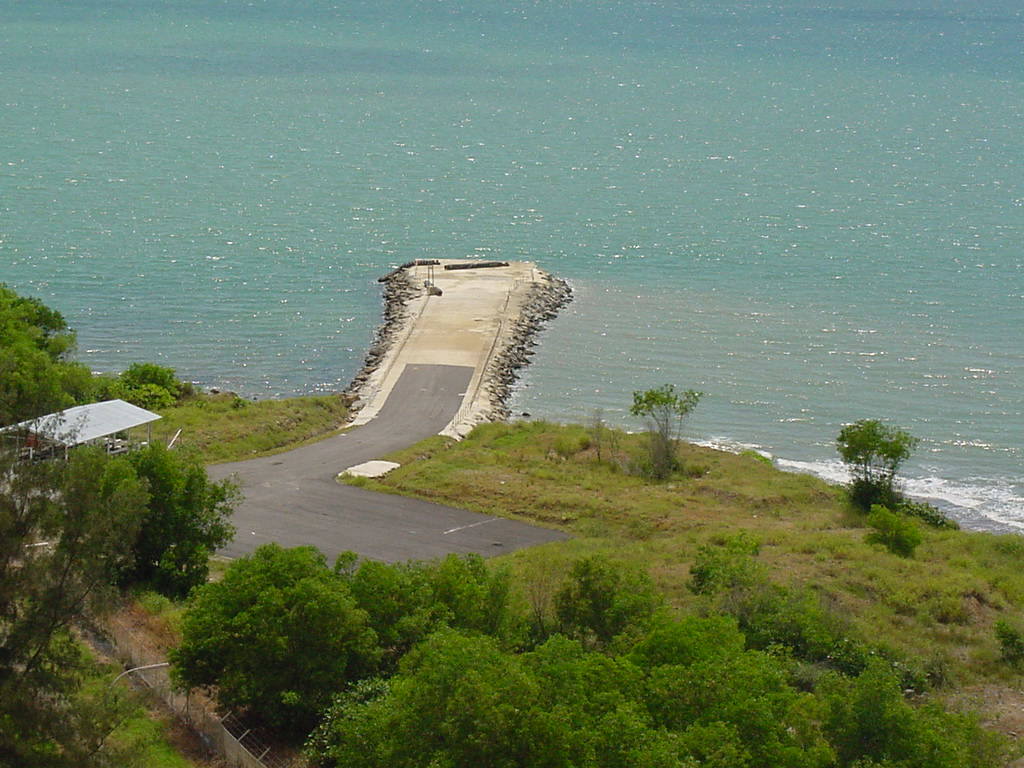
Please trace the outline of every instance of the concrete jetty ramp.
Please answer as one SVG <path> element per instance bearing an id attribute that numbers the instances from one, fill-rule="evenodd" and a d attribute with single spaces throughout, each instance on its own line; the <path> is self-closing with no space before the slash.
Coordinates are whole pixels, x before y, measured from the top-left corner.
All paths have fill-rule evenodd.
<path id="1" fill-rule="evenodd" d="M 443 431 L 467 430 L 489 407 L 487 372 L 490 361 L 512 340 L 511 327 L 531 293 L 530 284 L 546 278 L 529 263 L 492 269 L 447 271 L 435 265 L 432 278 L 442 296 L 412 296 L 398 320 L 401 326 L 390 330 L 391 344 L 359 391 L 365 403 L 351 429 L 339 435 L 277 455 L 209 467 L 211 478 L 237 477 L 245 497 L 233 518 L 237 536 L 221 553 L 233 557 L 249 553 L 262 544 L 274 541 L 284 546 L 314 545 L 331 560 L 347 549 L 369 558 L 391 561 L 439 557 L 452 552 L 491 555 L 566 537 L 562 532 L 399 496 L 377 493 L 337 483 L 336 475 L 346 468 L 372 460 Z M 419 267 L 404 279 L 420 283 L 429 279 L 427 267 Z"/>
<path id="2" fill-rule="evenodd" d="M 465 435 L 476 423 L 489 419 L 493 405 L 489 378 L 495 374 L 494 363 L 517 342 L 516 332 L 523 314 L 535 302 L 544 300 L 545 292 L 553 283 L 551 277 L 530 262 L 509 262 L 507 266 L 472 269 L 458 268 L 473 264 L 467 260 L 446 259 L 435 265 L 412 266 L 392 279 L 403 279 L 419 294 L 404 300 L 404 315 L 384 356 L 357 393 L 364 404 L 353 423 L 360 426 L 377 417 L 406 366 L 437 364 L 465 366 L 473 370 L 462 404 L 443 431 L 453 436 Z M 429 282 L 442 295 L 432 295 L 423 287 Z"/>

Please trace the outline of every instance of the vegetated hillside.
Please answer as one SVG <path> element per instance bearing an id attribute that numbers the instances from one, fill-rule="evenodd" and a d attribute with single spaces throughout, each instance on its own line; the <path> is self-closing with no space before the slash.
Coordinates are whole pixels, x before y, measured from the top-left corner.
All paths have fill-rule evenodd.
<path id="1" fill-rule="evenodd" d="M 679 446 L 683 469 L 665 482 L 655 484 L 629 470 L 643 460 L 642 436 L 534 422 L 481 426 L 460 444 L 436 437 L 390 457 L 404 466 L 366 487 L 423 497 L 491 514 L 523 518 L 566 529 L 575 539 L 515 553 L 506 559 L 527 585 L 558 579 L 578 557 L 602 552 L 611 559 L 643 565 L 676 608 L 700 612 L 725 610 L 771 640 L 813 642 L 801 611 L 822 612 L 876 652 L 897 659 L 927 684 L 928 695 L 956 708 L 978 709 L 990 727 L 1016 737 L 1024 728 L 1024 696 L 1012 654 L 1024 604 L 1024 541 L 1023 537 L 938 529 L 918 523 L 923 540 L 912 557 L 901 557 L 868 540 L 867 518 L 850 504 L 844 491 L 810 476 L 781 472 L 756 455 L 737 455 L 686 444 Z M 755 595 L 774 585 L 785 588 L 788 616 L 767 621 Z M 694 584 L 694 563 L 709 564 L 720 583 L 703 588 Z M 1004 626 L 1001 641 L 995 627 Z"/>

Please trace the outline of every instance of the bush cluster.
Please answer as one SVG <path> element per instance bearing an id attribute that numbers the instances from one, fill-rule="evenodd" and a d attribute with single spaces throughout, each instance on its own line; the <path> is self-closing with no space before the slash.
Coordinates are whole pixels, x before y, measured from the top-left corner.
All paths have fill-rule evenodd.
<path id="1" fill-rule="evenodd" d="M 390 565 L 343 556 L 332 570 L 314 549 L 285 550 L 271 544 L 232 564 L 222 581 L 197 589 L 183 620 L 184 641 L 173 656 L 175 675 L 186 686 L 215 687 L 222 704 L 245 709 L 299 738 L 316 726 L 306 742 L 307 755 L 316 766 L 422 767 L 480 765 L 503 767 L 752 766 L 994 766 L 1000 764 L 1005 745 L 968 718 L 907 703 L 897 665 L 845 633 L 843 625 L 804 595 L 761 589 L 755 572 L 729 562 L 754 558 L 756 543 L 740 539 L 704 551 L 704 595 L 735 598 L 732 613 L 710 604 L 703 615 L 669 616 L 647 577 L 599 557 L 580 559 L 551 591 L 546 620 L 526 612 L 508 572 L 489 569 L 478 556 L 450 557 L 437 562 Z M 820 660 L 818 675 L 807 676 L 802 659 Z"/>
<path id="2" fill-rule="evenodd" d="M 117 376 L 98 376 L 95 381 L 94 396 L 97 400 L 120 399 L 150 410 L 161 410 L 172 406 L 184 398 L 195 394 L 191 382 L 183 382 L 176 378 L 174 369 L 151 363 L 134 363 Z"/>

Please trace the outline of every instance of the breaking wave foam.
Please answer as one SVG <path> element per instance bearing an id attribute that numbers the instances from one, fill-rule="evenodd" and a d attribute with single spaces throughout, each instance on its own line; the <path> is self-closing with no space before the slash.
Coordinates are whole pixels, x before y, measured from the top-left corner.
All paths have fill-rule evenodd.
<path id="1" fill-rule="evenodd" d="M 903 488 L 910 497 L 935 504 L 967 527 L 974 529 L 1024 533 L 1024 497 L 1010 480 L 997 478 L 973 478 L 960 482 L 934 476 L 903 478 Z M 736 453 L 746 450 L 754 450 L 773 459 L 777 467 L 787 471 L 811 474 L 830 482 L 840 484 L 849 482 L 852 477 L 840 460 L 803 461 L 774 457 L 760 446 L 719 437 L 713 437 L 694 442 L 700 445 Z"/>

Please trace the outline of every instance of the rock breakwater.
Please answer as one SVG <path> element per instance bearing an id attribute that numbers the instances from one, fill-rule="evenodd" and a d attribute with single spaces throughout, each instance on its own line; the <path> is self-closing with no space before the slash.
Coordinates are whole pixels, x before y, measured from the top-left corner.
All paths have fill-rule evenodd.
<path id="1" fill-rule="evenodd" d="M 417 262 L 411 262 L 394 270 L 377 281 L 384 285 L 382 298 L 383 302 L 382 321 L 378 327 L 367 353 L 362 367 L 345 390 L 344 394 L 350 401 L 350 418 L 365 404 L 362 398 L 364 388 L 371 377 L 378 369 L 388 353 L 412 319 L 408 305 L 410 301 L 422 295 L 425 289 L 412 276 L 409 267 L 415 266 Z"/>
<path id="2" fill-rule="evenodd" d="M 544 273 L 540 279 L 531 285 L 507 336 L 501 339 L 485 369 L 482 387 L 489 399 L 489 411 L 481 414 L 487 421 L 503 420 L 509 417 L 508 401 L 520 370 L 528 364 L 534 353 L 532 348 L 537 345 L 536 336 L 546 323 L 556 317 L 559 311 L 572 300 L 572 289 L 566 281 Z"/>

